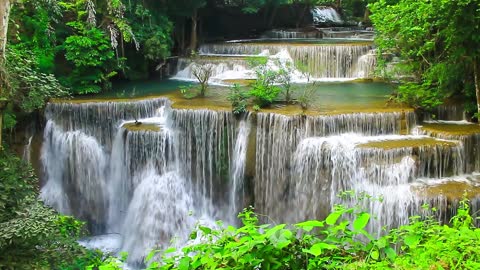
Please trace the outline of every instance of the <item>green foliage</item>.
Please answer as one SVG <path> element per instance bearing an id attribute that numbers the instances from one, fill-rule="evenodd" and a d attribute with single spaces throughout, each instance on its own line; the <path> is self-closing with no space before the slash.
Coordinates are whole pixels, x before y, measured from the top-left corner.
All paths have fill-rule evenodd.
<path id="1" fill-rule="evenodd" d="M 68 95 L 67 89 L 60 84 L 53 74 L 48 74 L 41 72 L 38 61 L 24 49 L 20 46 L 11 46 L 7 53 L 6 69 L 7 67 L 9 85 L 12 94 L 10 100 L 24 111 L 29 112 L 42 108 L 50 98 L 69 96 Z"/>
<path id="2" fill-rule="evenodd" d="M 248 100 L 249 98 L 249 93 L 245 90 L 241 88 L 238 84 L 234 84 L 233 87 L 230 88 L 230 92 L 227 98 L 232 104 L 232 110 L 234 114 L 241 114 L 247 111 Z"/>
<path id="3" fill-rule="evenodd" d="M 196 87 L 192 85 L 187 85 L 189 86 L 180 86 L 179 89 L 184 98 L 189 99 L 195 98 L 199 93 L 198 94 L 199 90 L 198 87 Z"/>
<path id="4" fill-rule="evenodd" d="M 385 63 L 384 58 L 386 54 L 392 54 L 400 57 L 401 61 L 398 66 L 403 70 L 402 74 L 413 75 L 408 77 L 402 76 L 402 80 L 409 83 L 398 90 L 397 97 L 400 102 L 406 102 L 412 106 L 430 109 L 443 102 L 445 98 L 457 93 L 469 98 L 474 96 L 474 66 L 479 60 L 480 53 L 477 49 L 477 45 L 480 40 L 480 33 L 477 28 L 480 23 L 480 2 L 473 0 L 451 1 L 447 0 L 429 1 L 401 0 L 397 1 L 387 0 L 379 0 L 370 4 L 369 8 L 372 12 L 371 19 L 375 26 L 377 33 L 376 39 L 381 63 Z M 476 101 L 472 98 L 471 102 Z"/>
<path id="5" fill-rule="evenodd" d="M 260 107 L 266 107 L 271 105 L 276 99 L 282 90 L 282 89 L 278 84 L 278 80 L 282 71 L 272 70 L 268 65 L 268 59 L 265 57 L 254 57 L 249 59 L 249 64 L 254 70 L 256 77 L 255 81 L 250 85 L 251 89 L 249 93 L 254 99 L 254 103 Z"/>
<path id="6" fill-rule="evenodd" d="M 76 34 L 67 37 L 62 47 L 65 51 L 65 58 L 73 64 L 72 74 L 65 80 L 73 89 L 75 93 L 79 94 L 98 93 L 103 88 L 110 88 L 109 79 L 117 74 L 115 70 L 118 66 L 115 60 L 115 55 L 110 46 L 110 42 L 107 36 L 100 30 L 96 28 L 87 28 L 82 22 L 71 22 L 66 24 L 75 30 Z"/>
<path id="7" fill-rule="evenodd" d="M 313 100 L 313 95 L 314 95 L 317 88 L 315 83 L 307 83 L 307 85 L 303 86 L 303 91 L 299 97 L 298 96 L 297 101 L 300 105 L 302 109 L 302 112 L 305 114 L 306 111 L 310 106 Z"/>
<path id="8" fill-rule="evenodd" d="M 474 227 L 468 200 L 461 201 L 456 214 L 451 220 L 451 225 L 442 225 L 432 217 L 412 216 L 409 224 L 385 232 L 384 236 L 374 237 L 365 230 L 372 217 L 369 213 L 356 207 L 350 208 L 338 205 L 333 210 L 324 220 L 310 220 L 290 226 L 283 224 L 261 224 L 258 217 L 251 208 L 243 211 L 239 216 L 243 224 L 239 229 L 230 226 L 219 229 L 214 229 L 200 225 L 189 237 L 195 242 L 178 251 L 174 248 L 169 248 L 163 251 L 153 251 L 145 258 L 149 270 L 168 269 L 473 269 L 478 269 L 480 265 L 480 253 L 478 249 L 480 229 Z M 110 258 L 105 264 L 110 269 L 119 269 L 118 262 Z M 152 260 L 159 253 L 163 256 L 161 261 Z"/>
<path id="9" fill-rule="evenodd" d="M 63 265 L 71 265 L 82 260 L 87 265 L 92 264 L 93 252 L 87 251 L 77 244 L 76 240 L 85 233 L 83 222 L 78 221 L 71 217 L 59 215 L 38 200 L 38 180 L 29 166 L 6 150 L 0 153 L 0 253 L 0 269 L 61 269 Z M 84 269 L 82 268 L 65 268 L 69 269 Z M 101 258 L 96 261 L 101 262 Z"/>
<path id="10" fill-rule="evenodd" d="M 15 114 L 9 111 L 6 111 L 3 116 L 3 119 L 2 128 L 6 130 L 13 128 L 17 123 L 16 117 Z"/>

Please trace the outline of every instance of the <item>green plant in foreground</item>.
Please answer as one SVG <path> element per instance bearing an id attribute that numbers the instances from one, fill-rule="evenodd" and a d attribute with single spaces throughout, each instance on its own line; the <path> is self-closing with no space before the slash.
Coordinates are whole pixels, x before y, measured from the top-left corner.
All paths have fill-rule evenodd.
<path id="1" fill-rule="evenodd" d="M 290 226 L 283 224 L 276 225 L 262 224 L 252 209 L 246 209 L 239 216 L 243 224 L 240 228 L 229 226 L 222 229 L 214 229 L 203 226 L 192 232 L 190 238 L 196 242 L 179 250 L 169 248 L 163 251 L 153 251 L 145 258 L 149 269 L 266 269 L 444 269 L 480 269 L 480 251 L 477 247 L 480 243 L 480 229 L 475 228 L 467 199 L 459 203 L 457 214 L 450 220 L 451 225 L 441 224 L 432 217 L 412 216 L 409 224 L 385 232 L 384 236 L 374 237 L 365 230 L 372 216 L 356 207 L 350 208 L 339 205 L 323 220 L 310 220 Z M 103 264 L 109 269 L 120 269 L 118 260 L 110 259 Z M 161 261 L 152 260 L 159 253 L 163 256 Z"/>

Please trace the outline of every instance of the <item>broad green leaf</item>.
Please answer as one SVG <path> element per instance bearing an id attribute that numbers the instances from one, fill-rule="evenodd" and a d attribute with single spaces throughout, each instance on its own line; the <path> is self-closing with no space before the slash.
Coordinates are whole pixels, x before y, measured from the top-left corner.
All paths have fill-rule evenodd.
<path id="1" fill-rule="evenodd" d="M 378 250 L 373 250 L 370 255 L 372 259 L 377 260 L 379 259 L 379 254 Z"/>
<path id="2" fill-rule="evenodd" d="M 422 238 L 418 235 L 414 234 L 409 234 L 411 235 L 407 235 L 404 240 L 404 243 L 411 248 L 415 248 L 419 243 L 421 239 Z"/>
<path id="3" fill-rule="evenodd" d="M 397 255 L 394 249 L 390 247 L 386 247 L 388 248 L 385 248 L 385 252 L 386 254 L 389 259 L 393 260 L 395 259 Z"/>
<path id="4" fill-rule="evenodd" d="M 265 236 L 268 237 L 272 236 L 273 234 L 282 229 L 286 226 L 285 224 L 282 224 L 278 225 L 272 228 L 267 231 L 266 230 Z"/>
<path id="5" fill-rule="evenodd" d="M 338 248 L 334 245 L 329 244 L 321 242 L 312 246 L 307 252 L 315 256 L 318 256 L 322 254 L 323 250 L 327 249 L 330 250 Z"/>
<path id="6" fill-rule="evenodd" d="M 325 219 L 327 220 L 325 220 L 328 225 L 334 225 L 340 217 L 342 214 L 343 213 L 337 211 L 332 213 Z"/>
<path id="7" fill-rule="evenodd" d="M 364 229 L 368 223 L 370 218 L 370 214 L 366 213 L 361 213 L 355 220 L 353 223 L 353 226 L 354 230 L 359 231 Z"/>
<path id="8" fill-rule="evenodd" d="M 206 235 L 210 234 L 212 230 L 210 228 L 202 226 L 199 226 L 199 229 Z"/>
<path id="9" fill-rule="evenodd" d="M 183 257 L 180 261 L 178 267 L 179 270 L 189 270 L 190 264 L 190 258 L 188 257 Z"/>
<path id="10" fill-rule="evenodd" d="M 296 224 L 296 227 L 300 228 L 303 230 L 308 232 L 312 230 L 313 228 L 318 227 L 324 227 L 324 223 L 326 222 L 314 220 L 309 220 L 311 221 L 307 221 Z"/>
<path id="11" fill-rule="evenodd" d="M 155 256 L 158 251 L 159 250 L 152 250 L 152 252 L 151 250 L 147 256 L 146 255 L 145 262 L 147 262 L 151 261 L 151 259 Z"/>

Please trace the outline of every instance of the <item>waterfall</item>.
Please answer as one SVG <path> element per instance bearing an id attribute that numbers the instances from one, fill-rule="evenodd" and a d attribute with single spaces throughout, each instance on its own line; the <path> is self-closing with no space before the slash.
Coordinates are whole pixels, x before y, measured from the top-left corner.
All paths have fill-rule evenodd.
<path id="1" fill-rule="evenodd" d="M 377 61 L 376 51 L 371 49 L 368 53 L 363 55 L 359 57 L 358 62 L 356 73 L 356 77 L 363 78 L 368 78 L 373 77 Z"/>
<path id="2" fill-rule="evenodd" d="M 267 32 L 262 35 L 263 38 L 284 39 L 317 39 L 322 38 L 322 32 L 318 31 L 307 31 L 309 32 L 303 31 L 287 30 L 283 30 L 279 29 L 281 30 L 272 30 Z"/>
<path id="3" fill-rule="evenodd" d="M 92 229 L 97 232 L 103 230 L 104 219 L 107 206 L 107 195 L 105 194 L 107 185 L 105 172 L 107 164 L 107 156 L 100 144 L 95 138 L 80 131 L 62 131 L 53 121 L 49 120 L 45 128 L 44 144 L 47 146 L 42 148 L 42 161 L 48 181 L 41 191 L 41 198 L 49 205 L 66 214 L 72 214 L 82 219 L 88 220 Z"/>
<path id="4" fill-rule="evenodd" d="M 228 210 L 224 206 L 228 205 L 228 193 L 223 192 L 227 188 L 230 170 L 229 165 L 229 160 L 231 160 L 235 136 L 235 120 L 231 112 L 219 112 L 207 110 L 173 110 L 171 117 L 172 128 L 175 132 L 176 155 L 179 161 L 179 172 L 183 178 L 191 179 L 198 198 L 194 201 L 204 215 L 212 216 L 220 218 L 222 212 Z"/>
<path id="5" fill-rule="evenodd" d="M 222 84 L 224 80 L 247 79 L 251 79 L 255 78 L 254 72 L 250 69 L 246 60 L 238 57 L 222 57 L 219 59 L 212 59 L 212 57 L 199 58 L 201 59 L 192 60 L 185 58 L 179 58 L 177 66 L 177 72 L 173 79 L 197 82 L 197 79 L 194 74 L 194 69 L 197 68 L 197 64 L 201 69 L 202 66 L 212 70 L 210 81 L 213 84 Z"/>
<path id="6" fill-rule="evenodd" d="M 29 136 L 27 144 L 24 147 L 22 155 L 22 159 L 28 163 L 32 162 L 31 161 L 31 157 L 32 145 L 33 135 Z"/>
<path id="7" fill-rule="evenodd" d="M 314 24 L 324 24 L 326 23 L 341 24 L 344 22 L 343 21 L 338 13 L 334 8 L 330 7 L 329 7 L 317 6 L 319 7 L 314 7 L 311 11 L 312 17 L 313 15 L 313 20 Z"/>
<path id="8" fill-rule="evenodd" d="M 480 162 L 480 132 L 476 126 L 449 122 L 429 122 L 416 127 L 417 119 L 412 111 L 343 114 L 335 115 L 284 115 L 272 113 L 256 113 L 238 117 L 226 111 L 174 109 L 166 98 L 147 100 L 127 101 L 116 104 L 112 102 L 51 104 L 47 105 L 47 119 L 41 156 L 46 181 L 41 191 L 41 199 L 59 211 L 86 220 L 94 234 L 110 233 L 118 236 L 116 252 L 121 250 L 129 253 L 129 263 L 139 266 L 151 249 L 164 249 L 173 239 L 176 246 L 181 247 L 188 239 L 189 231 L 200 221 L 222 220 L 229 224 L 237 224 L 236 213 L 251 203 L 259 213 L 278 223 L 324 218 L 336 203 L 368 209 L 375 218 L 370 221 L 367 231 L 380 235 L 382 226 L 391 227 L 407 223 L 409 216 L 426 213 L 422 206 L 428 204 L 440 210 L 434 214 L 442 221 L 448 221 L 464 189 L 472 192 L 473 209 L 479 209 L 480 201 L 476 186 L 479 182 Z M 344 191 L 355 190 L 355 194 L 348 197 L 339 197 Z M 382 200 L 363 200 L 363 192 Z"/>
<path id="9" fill-rule="evenodd" d="M 452 122 L 449 121 L 445 122 L 428 122 L 414 129 L 414 134 L 420 134 L 447 140 L 455 140 L 460 141 L 463 145 L 463 156 L 465 157 L 464 164 L 464 171 L 469 172 L 480 172 L 480 129 L 477 129 L 477 125 L 464 122 Z"/>
<path id="10" fill-rule="evenodd" d="M 230 204 L 231 208 L 230 212 L 234 216 L 241 211 L 244 205 L 245 193 L 245 175 L 247 152 L 248 145 L 250 132 L 250 120 L 248 116 L 246 119 L 242 119 L 239 124 L 237 136 L 232 157 L 231 173 L 232 181 L 230 195 Z"/>
<path id="11" fill-rule="evenodd" d="M 46 182 L 42 190 L 42 199 L 62 213 L 71 214 L 89 222 L 90 227 L 95 234 L 108 233 L 121 235 L 121 250 L 129 252 L 129 262 L 139 264 L 150 249 L 167 245 L 172 237 L 178 237 L 179 244 L 184 243 L 185 237 L 198 219 L 206 220 L 221 219 L 235 224 L 237 212 L 245 206 L 243 193 L 245 189 L 244 175 L 251 118 L 236 119 L 231 112 L 203 110 L 172 110 L 167 99 L 152 99 L 154 100 L 124 102 L 116 104 L 111 102 L 67 104 L 49 104 L 42 153 Z"/>
<path id="12" fill-rule="evenodd" d="M 466 120 L 466 115 L 465 111 L 464 106 L 463 104 L 443 104 L 438 106 L 438 107 L 434 109 L 433 113 L 426 113 L 424 121 L 440 120 L 453 121 L 457 121 Z"/>
<path id="13" fill-rule="evenodd" d="M 362 64 L 366 71 L 359 70 L 359 60 L 361 56 L 369 53 L 372 45 L 356 44 L 305 44 L 299 45 L 295 44 L 273 43 L 224 43 L 222 44 L 205 44 L 200 47 L 200 53 L 210 55 L 257 55 L 266 51 L 273 55 L 285 50 L 290 55 L 294 62 L 298 62 L 304 64 L 311 76 L 317 78 L 356 78 L 360 71 L 363 74 L 369 74 L 373 67 L 366 67 L 365 63 Z M 367 62 L 373 65 L 373 62 Z"/>
<path id="14" fill-rule="evenodd" d="M 302 212 L 294 212 L 296 221 L 315 218 L 325 216 L 332 205 L 338 203 L 347 204 L 345 200 L 338 197 L 343 191 L 356 190 L 354 204 L 362 203 L 360 197 L 362 192 L 375 197 L 383 197 L 382 206 L 377 206 L 378 202 L 367 200 L 368 206 L 364 206 L 379 219 L 370 221 L 370 231 L 380 233 L 382 226 L 392 227 L 401 224 L 405 224 L 412 213 L 408 209 L 419 210 L 425 199 L 420 196 L 415 196 L 410 189 L 410 185 L 416 178 L 440 178 L 451 175 L 458 175 L 463 173 L 463 156 L 461 152 L 462 146 L 456 142 L 444 146 L 441 141 L 436 145 L 429 146 L 407 147 L 402 146 L 390 150 L 362 147 L 364 143 L 373 141 L 382 142 L 400 140 L 421 140 L 428 137 L 416 136 L 400 136 L 394 135 L 367 137 L 356 134 L 344 134 L 339 136 L 325 137 L 313 137 L 302 140 L 293 156 L 293 173 L 285 188 L 290 189 L 289 194 L 286 198 L 295 209 L 308 209 Z M 401 194 L 395 195 L 391 192 L 397 188 L 405 191 Z"/>
<path id="15" fill-rule="evenodd" d="M 348 132 L 355 132 L 366 135 L 399 134 L 401 130 L 402 113 L 365 113 L 324 116 L 286 116 L 275 114 L 267 114 L 261 113 L 257 117 L 256 152 L 255 195 L 255 206 L 261 213 L 266 214 L 275 219 L 284 216 L 284 209 L 289 208 L 286 198 L 289 186 L 288 182 L 291 177 L 291 158 L 301 140 L 308 137 L 337 135 Z"/>
<path id="16" fill-rule="evenodd" d="M 192 193 L 187 189 L 189 185 L 187 181 L 174 172 L 170 172 L 160 175 L 151 167 L 145 170 L 139 175 L 134 177 L 139 184 L 136 188 L 131 202 L 128 208 L 124 224 L 123 232 L 124 238 L 121 250 L 128 251 L 128 262 L 135 264 L 139 264 L 150 249 L 166 247 L 173 236 L 178 237 L 177 242 L 186 241 L 190 232 L 197 220 L 188 213 L 194 209 L 194 200 L 190 194 Z"/>

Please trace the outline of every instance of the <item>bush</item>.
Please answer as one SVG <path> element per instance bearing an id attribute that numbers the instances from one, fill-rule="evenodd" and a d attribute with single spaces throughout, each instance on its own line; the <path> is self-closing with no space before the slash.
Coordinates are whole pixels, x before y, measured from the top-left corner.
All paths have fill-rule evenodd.
<path id="1" fill-rule="evenodd" d="M 82 247 L 76 242 L 79 237 L 85 235 L 84 223 L 67 216 L 60 215 L 37 199 L 38 195 L 38 180 L 29 166 L 6 150 L 0 152 L 0 254 L 0 269 L 58 269 L 68 265 L 77 264 L 76 261 L 82 261 L 90 266 L 94 257 L 100 256 Z"/>
<path id="2" fill-rule="evenodd" d="M 231 87 L 230 92 L 227 98 L 232 104 L 232 110 L 234 114 L 239 114 L 243 113 L 247 111 L 247 107 L 249 95 L 249 93 L 241 88 L 238 84 L 234 84 L 232 88 Z"/>
<path id="3" fill-rule="evenodd" d="M 461 202 L 456 215 L 452 218 L 450 226 L 440 224 L 431 217 L 413 216 L 410 224 L 385 232 L 384 236 L 375 238 L 364 230 L 372 218 L 370 214 L 357 208 L 347 208 L 338 204 L 326 219 L 321 221 L 315 220 L 303 222 L 290 226 L 283 224 L 273 226 L 259 223 L 258 217 L 251 208 L 245 210 L 239 215 L 244 225 L 238 229 L 231 226 L 222 229 L 217 229 L 201 226 L 189 236 L 195 243 L 185 247 L 178 253 L 173 247 L 164 251 L 162 262 L 151 262 L 156 252 L 152 252 L 146 259 L 150 265 L 147 269 L 480 269 L 480 253 L 478 249 L 480 229 L 474 227 L 467 200 Z M 104 264 L 114 269 L 119 269 L 117 264 L 111 259 Z"/>

